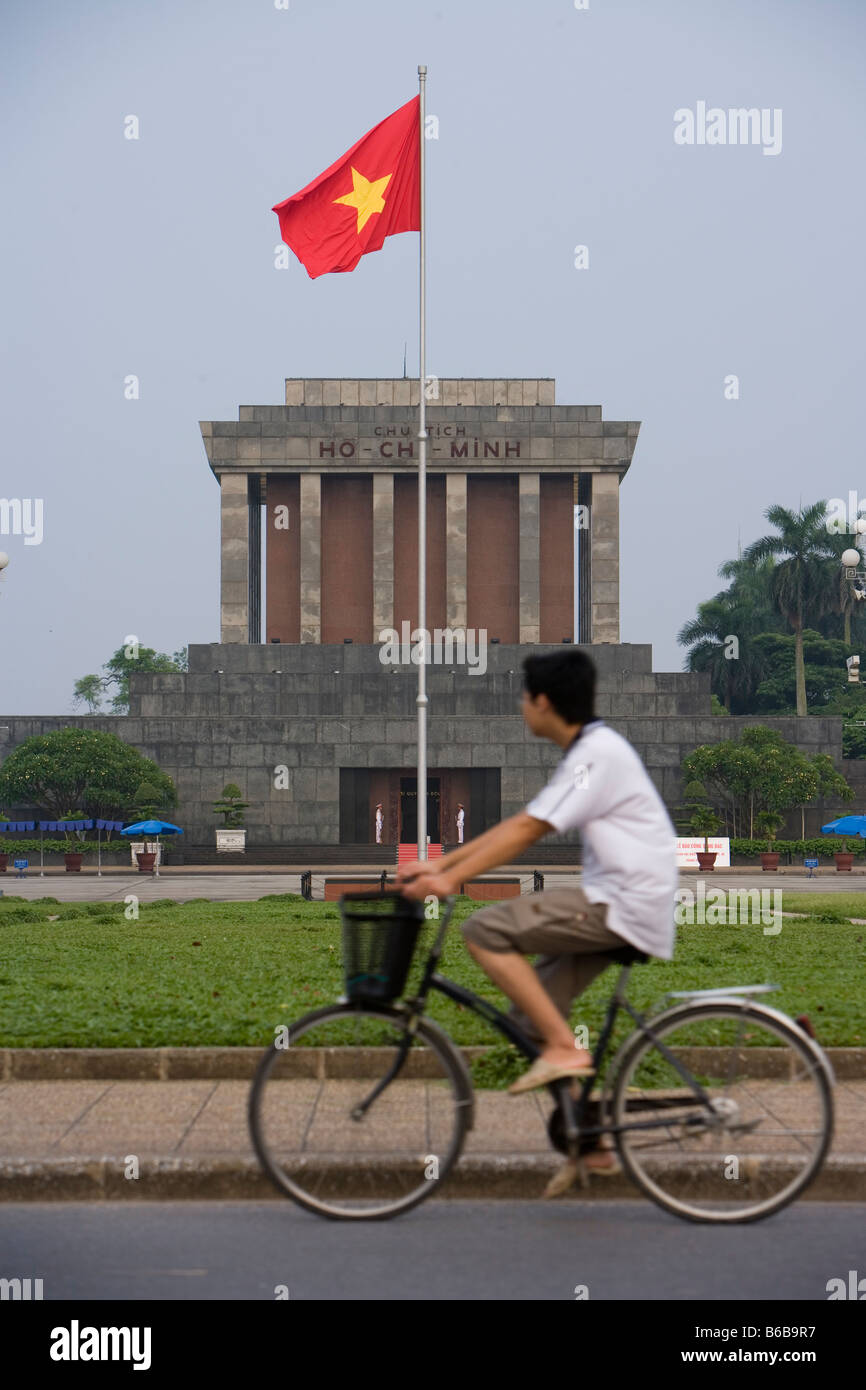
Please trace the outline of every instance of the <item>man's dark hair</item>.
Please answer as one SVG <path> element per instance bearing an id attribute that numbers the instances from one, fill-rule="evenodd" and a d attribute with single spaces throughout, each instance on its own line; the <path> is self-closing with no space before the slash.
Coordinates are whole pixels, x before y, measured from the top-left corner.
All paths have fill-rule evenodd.
<path id="1" fill-rule="evenodd" d="M 525 690 L 533 697 L 543 693 L 547 696 L 556 713 L 569 724 L 584 724 L 595 717 L 596 669 L 591 659 L 580 649 L 528 656 L 523 662 Z"/>

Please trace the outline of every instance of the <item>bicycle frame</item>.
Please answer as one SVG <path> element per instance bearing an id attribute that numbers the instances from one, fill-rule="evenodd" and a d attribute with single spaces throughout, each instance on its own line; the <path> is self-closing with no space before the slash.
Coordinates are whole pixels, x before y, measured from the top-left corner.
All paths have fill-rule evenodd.
<path id="1" fill-rule="evenodd" d="M 633 966 L 624 964 L 621 969 L 608 1005 L 603 1026 L 591 1058 L 595 1074 L 583 1078 L 578 1098 L 573 1098 L 568 1080 L 556 1082 L 547 1088 L 561 1106 L 568 1140 L 574 1144 L 579 1137 L 597 1137 L 603 1134 L 664 1127 L 670 1122 L 662 1118 L 619 1125 L 597 1125 L 584 1127 L 581 1123 L 600 1064 L 607 1050 L 620 1009 L 627 1011 L 639 1032 L 649 1038 L 702 1105 L 711 1111 L 711 1100 L 704 1088 L 655 1034 L 650 1023 L 628 1002 L 624 992 Z M 438 973 L 437 968 L 454 905 L 453 899 L 448 898 L 444 916 L 425 964 L 418 994 L 403 1002 L 410 1015 L 407 1027 L 407 1049 L 415 1031 L 416 1021 L 425 1011 L 428 993 L 432 989 L 483 1018 L 531 1062 L 539 1056 L 542 1049 L 506 1014 L 468 989 Z M 391 1073 L 380 1083 L 370 1101 L 384 1089 L 402 1065 L 405 1054 L 401 1052 Z"/>

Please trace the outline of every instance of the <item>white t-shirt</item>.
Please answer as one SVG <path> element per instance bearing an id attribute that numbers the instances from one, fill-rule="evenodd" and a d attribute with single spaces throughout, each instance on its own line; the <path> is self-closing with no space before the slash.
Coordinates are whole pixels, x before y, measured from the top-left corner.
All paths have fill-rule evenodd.
<path id="1" fill-rule="evenodd" d="M 607 923 L 613 932 L 652 956 L 668 959 L 673 956 L 675 895 L 678 885 L 674 829 L 662 800 L 634 748 L 620 735 L 599 720 L 589 723 L 566 752 L 548 784 L 525 808 L 528 814 L 551 825 L 558 833 L 579 828 L 583 847 L 582 889 L 590 901 L 608 904 Z"/>

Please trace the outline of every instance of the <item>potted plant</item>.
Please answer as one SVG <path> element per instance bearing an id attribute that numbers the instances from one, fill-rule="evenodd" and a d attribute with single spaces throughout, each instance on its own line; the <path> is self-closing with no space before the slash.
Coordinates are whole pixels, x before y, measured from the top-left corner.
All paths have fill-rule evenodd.
<path id="1" fill-rule="evenodd" d="M 65 872 L 80 872 L 83 860 L 84 849 L 80 847 L 85 838 L 85 831 L 79 830 L 66 829 L 67 838 L 64 852 Z M 71 811 L 59 818 L 57 825 L 86 820 L 85 813 L 78 811 Z"/>
<path id="2" fill-rule="evenodd" d="M 158 788 L 147 782 L 142 782 L 136 790 L 134 797 L 135 813 L 140 820 L 144 821 L 157 818 L 157 814 L 161 810 L 164 797 Z M 156 851 L 148 849 L 148 842 L 145 836 L 142 849 L 136 853 L 136 857 L 139 873 L 149 873 L 153 871 L 156 860 Z"/>
<path id="3" fill-rule="evenodd" d="M 782 823 L 783 819 L 780 815 L 774 812 L 761 812 L 755 818 L 755 825 L 759 832 L 763 834 L 771 845 L 775 839 L 777 832 Z M 762 871 L 777 871 L 780 857 L 779 853 L 773 850 L 769 850 L 760 854 Z"/>
<path id="4" fill-rule="evenodd" d="M 227 784 L 223 789 L 220 799 L 213 803 L 214 814 L 223 816 L 223 826 L 216 830 L 216 847 L 218 851 L 244 852 L 246 831 L 243 827 L 244 818 L 243 813 L 249 804 L 242 801 L 240 788 L 234 784 Z"/>
<path id="5" fill-rule="evenodd" d="M 851 872 L 854 858 L 854 853 L 860 848 L 856 842 L 846 841 L 843 848 L 834 853 L 834 858 L 837 872 Z"/>
<path id="6" fill-rule="evenodd" d="M 696 809 L 690 820 L 690 827 L 693 834 L 705 837 L 712 834 L 720 828 L 720 820 L 708 805 Z M 700 871 L 713 871 L 717 851 L 710 852 L 706 850 L 696 852 L 699 867 Z"/>

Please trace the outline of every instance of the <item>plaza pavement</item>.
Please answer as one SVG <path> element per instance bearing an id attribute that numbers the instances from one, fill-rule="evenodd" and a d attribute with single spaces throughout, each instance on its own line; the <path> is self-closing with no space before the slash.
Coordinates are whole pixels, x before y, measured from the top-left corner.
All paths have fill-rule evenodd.
<path id="1" fill-rule="evenodd" d="M 300 893 L 301 872 L 287 871 L 283 865 L 245 870 L 187 866 L 161 869 L 159 877 L 114 868 L 104 870 L 101 877 L 91 867 L 78 874 L 68 874 L 61 868 L 46 869 L 44 878 L 31 868 L 23 879 L 11 872 L 0 874 L 0 891 L 6 897 L 17 896 L 28 899 L 51 895 L 61 901 L 122 901 L 131 893 L 144 902 L 167 898 L 184 901 L 205 897 L 213 901 L 252 901 L 270 894 Z M 840 874 L 833 869 L 820 870 L 810 879 L 804 869 L 791 869 L 786 872 L 764 873 L 759 869 L 736 868 L 704 874 L 684 870 L 680 876 L 680 887 L 693 888 L 699 880 L 707 886 L 727 889 L 756 888 L 805 893 L 866 891 L 866 869 Z M 578 886 L 581 880 L 580 872 L 540 866 L 545 878 L 545 889 Z M 372 879 L 378 871 L 351 864 L 314 871 L 314 881 L 351 875 Z M 532 876 L 525 866 L 506 867 L 485 878 L 521 876 L 525 890 L 531 888 Z"/>

